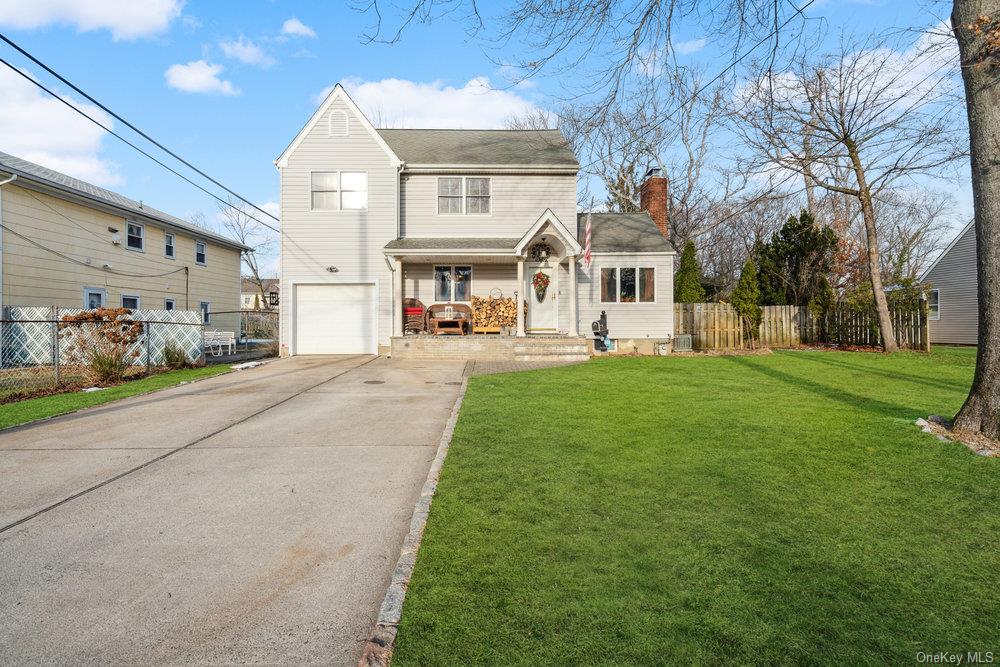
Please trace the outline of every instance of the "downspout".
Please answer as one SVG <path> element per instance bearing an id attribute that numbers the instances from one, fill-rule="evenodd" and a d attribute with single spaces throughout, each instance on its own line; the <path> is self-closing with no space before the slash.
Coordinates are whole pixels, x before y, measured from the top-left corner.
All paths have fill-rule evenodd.
<path id="1" fill-rule="evenodd" d="M 3 294 L 3 253 L 4 249 L 3 244 L 3 213 L 2 192 L 0 192 L 0 318 L 2 318 L 4 313 Z M 5 185 L 9 184 L 17 179 L 17 174 L 11 174 L 9 177 L 0 182 L 0 189 Z"/>

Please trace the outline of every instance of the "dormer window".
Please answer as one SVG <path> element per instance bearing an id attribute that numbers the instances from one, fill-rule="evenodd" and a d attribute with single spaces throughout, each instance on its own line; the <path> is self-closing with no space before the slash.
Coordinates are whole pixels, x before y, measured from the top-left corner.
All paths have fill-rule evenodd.
<path id="1" fill-rule="evenodd" d="M 347 114 L 341 110 L 332 110 L 328 117 L 328 135 L 332 137 L 344 137 L 348 136 L 349 129 Z"/>

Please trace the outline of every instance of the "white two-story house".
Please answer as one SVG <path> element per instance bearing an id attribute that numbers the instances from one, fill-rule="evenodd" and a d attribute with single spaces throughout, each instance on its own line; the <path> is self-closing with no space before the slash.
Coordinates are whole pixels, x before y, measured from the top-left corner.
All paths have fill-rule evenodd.
<path id="1" fill-rule="evenodd" d="M 673 334 L 673 249 L 668 240 L 666 179 L 653 176 L 643 188 L 643 212 L 632 214 L 592 214 L 588 239 L 586 214 L 577 214 L 576 192 L 579 163 L 559 131 L 400 129 L 376 129 L 338 84 L 276 162 L 281 178 L 281 285 L 283 354 L 372 354 L 388 352 L 404 342 L 404 300 L 415 299 L 422 304 L 470 304 L 474 296 L 516 297 L 523 305 L 510 332 L 515 337 L 567 337 L 583 342 L 603 310 L 607 313 L 609 335 L 622 351 L 647 350 L 652 342 L 669 342 Z M 537 279 L 549 283 L 542 296 L 532 286 Z"/>

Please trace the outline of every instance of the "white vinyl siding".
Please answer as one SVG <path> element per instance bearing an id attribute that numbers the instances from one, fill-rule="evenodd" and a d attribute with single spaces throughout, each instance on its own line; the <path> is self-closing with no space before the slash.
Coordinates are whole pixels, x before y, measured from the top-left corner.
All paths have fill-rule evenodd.
<path id="1" fill-rule="evenodd" d="M 454 178 L 427 174 L 405 174 L 401 186 L 402 202 L 400 212 L 401 235 L 412 237 L 501 237 L 520 238 L 547 208 L 551 209 L 571 234 L 576 232 L 576 178 L 572 176 L 495 174 L 490 176 L 489 214 L 469 214 L 456 218 L 465 195 L 455 198 L 454 213 L 448 213 L 440 209 L 439 179 Z"/>
<path id="2" fill-rule="evenodd" d="M 978 343 L 978 306 L 976 254 L 977 246 L 974 224 L 970 226 L 924 278 L 923 282 L 928 283 L 931 289 L 938 290 L 938 319 L 930 319 L 930 341 L 935 344 L 956 344 L 973 345 Z"/>
<path id="3" fill-rule="evenodd" d="M 614 339 L 643 338 L 665 338 L 673 336 L 673 255 L 605 255 L 595 254 L 590 268 L 584 267 L 582 261 L 578 262 L 579 329 L 582 333 L 591 331 L 591 322 L 599 319 L 602 310 L 607 312 L 610 337 Z M 624 268 L 630 275 L 633 268 L 638 282 L 638 302 L 621 302 L 620 274 Z M 645 301 L 642 288 L 646 286 L 642 268 L 652 268 L 654 277 L 653 292 L 653 302 Z M 614 301 L 602 302 L 602 269 L 606 277 L 613 272 L 615 281 L 609 280 L 607 290 L 613 287 Z M 631 294 L 635 288 L 628 287 L 625 294 Z"/>
<path id="4" fill-rule="evenodd" d="M 280 301 L 290 307 L 281 307 L 281 342 L 289 350 L 293 349 L 291 318 L 291 283 L 376 283 L 375 296 L 379 310 L 377 321 L 379 345 L 388 346 L 392 328 L 392 276 L 383 254 L 383 247 L 397 236 L 397 192 L 399 175 L 389 156 L 343 100 L 335 100 L 332 110 L 344 111 L 348 118 L 348 134 L 343 137 L 329 137 L 325 118 L 314 125 L 287 156 L 287 164 L 280 169 L 282 226 L 281 247 L 282 290 Z M 311 176 L 312 172 L 365 172 L 367 210 L 314 211 L 311 200 Z M 327 271 L 327 267 L 335 267 L 336 272 Z"/>

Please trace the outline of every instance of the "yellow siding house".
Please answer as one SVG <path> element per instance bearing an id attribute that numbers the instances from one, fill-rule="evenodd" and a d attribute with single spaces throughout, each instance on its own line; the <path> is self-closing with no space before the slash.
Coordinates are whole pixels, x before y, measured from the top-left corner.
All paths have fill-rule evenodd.
<path id="1" fill-rule="evenodd" d="M 0 151 L 0 306 L 55 306 L 69 308 L 119 307 L 173 310 L 201 310 L 208 328 L 239 332 L 239 314 L 221 312 L 240 310 L 240 258 L 246 246 L 133 200 Z"/>

